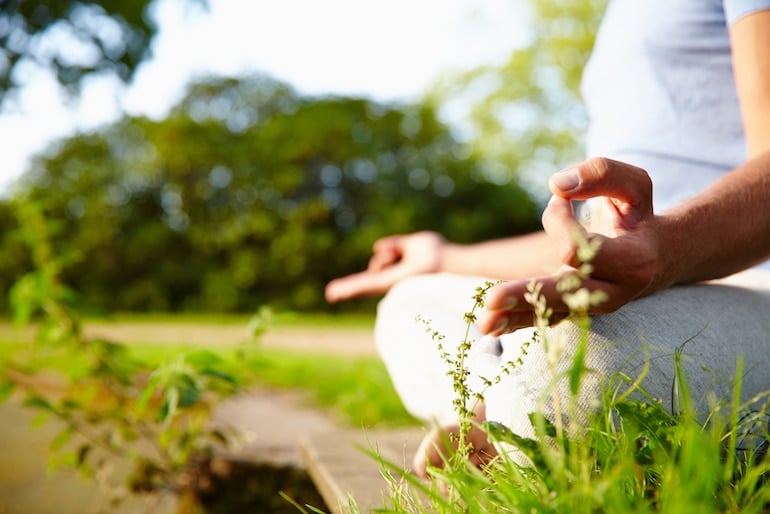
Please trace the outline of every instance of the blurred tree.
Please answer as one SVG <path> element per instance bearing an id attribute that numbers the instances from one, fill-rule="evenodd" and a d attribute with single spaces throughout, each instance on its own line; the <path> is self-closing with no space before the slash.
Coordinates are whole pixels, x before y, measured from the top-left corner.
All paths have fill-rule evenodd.
<path id="1" fill-rule="evenodd" d="M 0 106 L 8 94 L 25 83 L 24 66 L 33 63 L 52 69 L 60 83 L 76 92 L 84 77 L 90 74 L 112 72 L 125 81 L 130 78 L 140 62 L 148 56 L 150 41 L 158 29 L 146 12 L 153 0 L 60 0 L 45 2 L 37 0 L 2 0 L 0 4 Z M 205 6 L 207 0 L 189 0 Z"/>
<path id="2" fill-rule="evenodd" d="M 9 299 L 7 293 L 15 281 L 30 269 L 31 263 L 24 246 L 19 236 L 18 224 L 14 210 L 10 202 L 6 199 L 0 199 L 0 248 L 3 248 L 0 252 L 0 312 L 9 312 Z"/>
<path id="3" fill-rule="evenodd" d="M 65 276 L 90 304 L 108 310 L 244 310 L 265 303 L 299 309 L 323 309 L 322 288 L 327 279 L 364 267 L 373 241 L 381 235 L 433 228 L 460 242 L 526 232 L 538 227 L 537 206 L 519 184 L 539 178 L 579 157 L 585 120 L 577 86 L 606 0 L 540 0 L 532 2 L 532 41 L 502 65 L 480 68 L 439 86 L 428 103 L 420 105 L 385 105 L 354 98 L 302 98 L 283 84 L 262 77 L 239 80 L 218 79 L 193 85 L 184 99 L 163 122 L 129 117 L 99 132 L 66 139 L 37 161 L 25 178 L 23 193 L 43 202 L 51 218 L 61 220 L 58 242 L 79 251 L 82 259 Z M 470 144 L 465 145 L 435 116 L 451 104 L 468 106 L 461 132 Z"/>
<path id="4" fill-rule="evenodd" d="M 500 182 L 516 179 L 543 200 L 547 194 L 546 177 L 567 164 L 584 158 L 583 145 L 587 121 L 579 89 L 582 72 L 592 50 L 595 34 L 608 0 L 531 0 L 530 4 L 530 43 L 512 53 L 507 61 L 499 65 L 483 66 L 460 75 L 448 77 L 437 85 L 430 98 L 431 103 L 441 112 L 459 104 L 463 104 L 465 113 L 460 122 L 474 154 L 483 156 L 487 162 L 486 173 L 490 179 Z"/>
<path id="5" fill-rule="evenodd" d="M 108 309 L 154 310 L 181 309 L 233 311 L 250 309 L 265 303 L 296 309 L 324 309 L 323 286 L 328 279 L 365 267 L 374 240 L 384 235 L 421 229 L 437 229 L 457 242 L 530 231 L 537 227 L 537 205 L 515 184 L 500 187 L 483 178 L 478 160 L 469 157 L 429 107 L 410 105 L 391 106 L 354 98 L 302 98 L 285 85 L 262 77 L 239 80 L 219 78 L 191 86 L 185 99 L 162 122 L 129 117 L 98 133 L 77 136 L 59 143 L 22 178 L 23 194 L 47 207 L 48 217 L 64 220 L 57 241 L 81 252 L 81 259 L 65 276 L 90 304 Z"/>

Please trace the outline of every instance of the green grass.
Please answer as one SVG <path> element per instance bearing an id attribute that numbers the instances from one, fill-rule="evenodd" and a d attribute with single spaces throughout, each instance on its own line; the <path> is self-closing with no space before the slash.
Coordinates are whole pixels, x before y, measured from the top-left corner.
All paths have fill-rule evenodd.
<path id="1" fill-rule="evenodd" d="M 531 439 L 518 436 L 502 425 L 489 424 L 485 427 L 491 438 L 508 450 L 482 470 L 455 455 L 446 458 L 441 466 L 429 469 L 433 480 L 427 483 L 403 471 L 402 464 L 384 461 L 372 452 L 392 480 L 393 494 L 385 500 L 383 512 L 449 514 L 459 513 L 594 514 L 728 514 L 770 514 L 770 461 L 743 440 L 748 430 L 761 437 L 768 438 L 768 395 L 761 395 L 752 406 L 735 401 L 714 408 L 705 418 L 688 409 L 674 416 L 655 401 L 619 397 L 616 390 L 606 388 L 601 407 L 587 423 L 558 428 L 536 412 L 532 417 L 537 435 Z M 740 384 L 736 384 L 735 399 L 739 396 Z"/>
<path id="2" fill-rule="evenodd" d="M 239 348 L 205 349 L 218 356 L 226 370 L 235 376 L 240 376 L 244 384 L 299 390 L 305 393 L 310 404 L 327 410 L 341 423 L 351 426 L 401 426 L 415 423 L 414 419 L 405 411 L 393 387 L 385 367 L 379 359 L 372 357 L 346 357 L 324 354 L 298 353 L 268 349 L 250 349 L 245 352 Z M 156 367 L 167 357 L 188 351 L 194 353 L 202 350 L 174 346 L 132 345 L 131 349 L 138 358 L 146 362 L 148 367 Z"/>
<path id="3" fill-rule="evenodd" d="M 385 425 L 390 426 L 413 424 L 414 420 L 405 411 L 393 388 L 385 368 L 379 359 L 368 357 L 344 357 L 319 354 L 297 353 L 260 348 L 258 343 L 249 347 L 239 346 L 210 347 L 205 350 L 173 344 L 156 345 L 151 342 L 138 342 L 126 347 L 132 357 L 143 362 L 148 369 L 154 369 L 166 360 L 182 353 L 206 352 L 215 355 L 227 372 L 240 379 L 244 386 L 255 385 L 270 387 L 296 389 L 304 392 L 310 404 L 325 409 L 340 423 L 355 426 Z M 301 326 L 309 330 L 329 328 L 370 328 L 374 322 L 371 315 L 348 314 L 344 315 L 314 314 L 284 312 L 271 315 L 267 330 L 273 327 Z M 189 324 L 232 325 L 246 328 L 251 317 L 238 315 L 142 314 L 117 314 L 101 321 L 110 323 L 180 325 Z M 22 356 L 30 351 L 34 337 L 34 327 L 16 328 L 8 321 L 0 321 L 0 366 L 11 360 L 20 361 Z M 53 350 L 41 352 L 35 362 L 37 368 L 63 372 L 70 377 L 85 373 L 86 363 L 76 354 Z"/>
<path id="4" fill-rule="evenodd" d="M 246 327 L 253 314 L 203 313 L 191 313 L 181 312 L 179 313 L 114 313 L 107 316 L 86 318 L 83 322 L 94 321 L 102 322 L 131 323 L 206 324 L 221 325 L 237 325 Z M 287 326 L 348 327 L 371 327 L 374 322 L 374 315 L 370 313 L 311 313 L 285 311 L 272 313 L 271 326 L 282 327 Z"/>
<path id="5" fill-rule="evenodd" d="M 271 351 L 262 353 L 258 358 L 258 383 L 273 387 L 301 389 L 308 392 L 314 404 L 331 410 L 341 422 L 353 426 L 399 426 L 415 424 L 415 420 L 405 411 L 393 387 L 384 365 L 377 358 L 343 358 L 327 355 L 301 355 L 284 352 Z"/>
<path id="6" fill-rule="evenodd" d="M 405 411 L 380 360 L 369 357 L 345 357 L 250 348 L 247 352 L 242 348 L 230 347 L 202 349 L 175 345 L 145 344 L 131 344 L 127 349 L 132 357 L 144 363 L 147 369 L 155 369 L 167 360 L 182 353 L 192 355 L 202 352 L 214 355 L 223 371 L 239 379 L 243 387 L 258 386 L 298 390 L 304 393 L 309 404 L 326 410 L 339 423 L 351 426 L 400 426 L 414 424 L 414 420 Z M 75 377 L 85 373 L 87 363 L 76 353 L 45 351 L 36 356 L 35 367 Z M 29 342 L 0 342 L 0 367 L 28 356 L 31 346 Z"/>

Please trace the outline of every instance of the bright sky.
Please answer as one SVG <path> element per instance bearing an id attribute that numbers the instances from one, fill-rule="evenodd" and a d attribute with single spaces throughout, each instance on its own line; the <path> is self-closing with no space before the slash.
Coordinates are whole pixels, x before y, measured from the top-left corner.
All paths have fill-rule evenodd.
<path id="1" fill-rule="evenodd" d="M 29 156 L 43 149 L 51 140 L 115 120 L 124 111 L 161 118 L 172 104 L 181 98 L 186 81 L 198 74 L 235 75 L 260 71 L 287 82 L 304 94 L 328 94 L 363 95 L 382 100 L 418 99 L 442 73 L 500 61 L 525 40 L 522 0 L 364 0 L 209 0 L 209 12 L 186 8 L 180 0 L 160 0 L 154 12 L 162 30 L 154 45 L 154 58 L 141 67 L 131 87 L 122 87 L 113 79 L 94 79 L 88 84 L 78 105 L 68 106 L 52 78 L 42 71 L 34 73 L 16 111 L 0 116 L 0 192 L 25 169 Z"/>

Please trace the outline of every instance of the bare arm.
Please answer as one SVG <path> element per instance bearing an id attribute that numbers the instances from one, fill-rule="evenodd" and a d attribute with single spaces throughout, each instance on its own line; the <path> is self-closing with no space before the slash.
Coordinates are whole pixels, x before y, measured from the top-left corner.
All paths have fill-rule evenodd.
<path id="1" fill-rule="evenodd" d="M 697 197 L 670 210 L 661 217 L 662 246 L 669 249 L 662 255 L 663 263 L 660 271 L 659 288 L 674 284 L 682 284 L 723 277 L 761 262 L 770 256 L 770 151 L 749 161 L 726 176 Z"/>
<path id="2" fill-rule="evenodd" d="M 423 273 L 447 272 L 503 279 L 515 279 L 553 271 L 559 263 L 547 235 L 542 231 L 531 234 L 467 245 L 454 244 L 435 232 L 419 232 L 411 234 L 390 236 L 379 240 L 374 244 L 373 255 L 366 270 L 336 279 L 327 284 L 325 294 L 328 301 L 335 302 L 361 296 L 370 296 L 383 294 L 397 282 L 407 277 Z"/>
<path id="3" fill-rule="evenodd" d="M 560 264 L 556 257 L 552 244 L 545 232 L 539 231 L 530 234 L 468 245 L 447 244 L 443 255 L 441 271 L 503 279 L 523 278 L 553 271 Z"/>

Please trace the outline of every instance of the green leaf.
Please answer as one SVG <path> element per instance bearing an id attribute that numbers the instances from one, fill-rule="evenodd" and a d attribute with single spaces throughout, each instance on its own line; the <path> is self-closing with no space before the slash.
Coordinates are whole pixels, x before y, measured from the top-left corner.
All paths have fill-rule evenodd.
<path id="1" fill-rule="evenodd" d="M 73 437 L 74 431 L 71 427 L 66 427 L 58 433 L 50 443 L 50 447 L 51 451 L 56 451 L 60 449 Z"/>
<path id="2" fill-rule="evenodd" d="M 538 441 L 533 439 L 523 437 L 513 432 L 506 426 L 501 423 L 492 421 L 488 421 L 483 424 L 484 429 L 493 441 L 505 443 L 512 445 L 533 461 L 540 460 L 540 450 Z"/>
<path id="3" fill-rule="evenodd" d="M 53 407 L 48 401 L 41 397 L 32 395 L 26 398 L 24 402 L 24 406 L 34 408 L 40 409 L 53 412 Z"/>
<path id="4" fill-rule="evenodd" d="M 534 427 L 538 427 L 542 426 L 545 430 L 544 435 L 550 437 L 557 437 L 557 429 L 555 425 L 547 418 L 540 413 L 531 413 L 527 416 Z"/>
<path id="5" fill-rule="evenodd" d="M 227 436 L 221 431 L 216 429 L 209 431 L 209 436 L 213 439 L 223 444 L 223 445 L 227 445 L 229 444 L 229 440 Z"/>
<path id="6" fill-rule="evenodd" d="M 188 407 L 196 403 L 201 399 L 202 393 L 198 387 L 192 386 L 193 387 L 187 386 L 189 387 L 181 387 L 179 390 L 179 394 L 178 407 L 183 408 Z"/>
<path id="7" fill-rule="evenodd" d="M 49 418 L 49 412 L 40 412 L 34 416 L 30 424 L 33 429 L 36 429 L 43 425 Z"/>
<path id="8" fill-rule="evenodd" d="M 571 394 L 576 397 L 579 393 L 580 384 L 583 374 L 587 369 L 585 365 L 585 358 L 587 345 L 586 334 L 588 333 L 587 328 L 581 332 L 581 333 L 570 369 L 569 374 L 569 385 Z"/>
<path id="9" fill-rule="evenodd" d="M 210 351 L 202 350 L 188 354 L 186 357 L 187 362 L 194 366 L 195 368 L 212 367 L 222 362 L 222 358 Z"/>
<path id="10" fill-rule="evenodd" d="M 157 371 L 150 376 L 147 384 L 141 394 L 136 407 L 136 411 L 138 415 L 143 414 L 150 399 L 154 393 L 157 389 L 159 385 L 161 378 L 157 372 Z"/>
<path id="11" fill-rule="evenodd" d="M 239 382 L 237 380 L 233 375 L 214 369 L 209 368 L 205 368 L 200 371 L 200 373 L 206 376 L 213 378 L 235 385 Z"/>
<path id="12" fill-rule="evenodd" d="M 178 387 L 172 386 L 165 391 L 164 398 L 163 407 L 160 412 L 161 418 L 164 421 L 174 417 L 177 411 L 179 404 L 179 397 L 180 395 Z"/>
<path id="13" fill-rule="evenodd" d="M 61 408 L 66 411 L 69 410 L 77 410 L 81 408 L 82 406 L 83 405 L 79 402 L 70 398 L 64 400 L 61 404 Z"/>
<path id="14" fill-rule="evenodd" d="M 5 382 L 0 382 L 0 404 L 6 401 L 13 391 L 15 384 L 9 380 Z"/>

